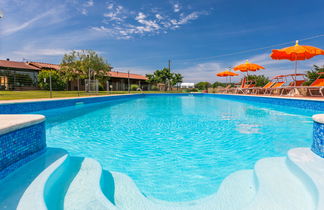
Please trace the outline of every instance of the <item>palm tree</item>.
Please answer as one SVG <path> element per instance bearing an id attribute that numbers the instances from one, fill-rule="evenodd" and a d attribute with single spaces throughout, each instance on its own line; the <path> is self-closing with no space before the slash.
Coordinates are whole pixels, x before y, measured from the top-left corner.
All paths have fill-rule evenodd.
<path id="1" fill-rule="evenodd" d="M 176 85 L 177 87 L 177 91 L 179 88 L 179 84 L 183 82 L 183 76 L 182 75 L 178 73 L 174 73 L 173 76 L 172 81 L 172 85 Z"/>

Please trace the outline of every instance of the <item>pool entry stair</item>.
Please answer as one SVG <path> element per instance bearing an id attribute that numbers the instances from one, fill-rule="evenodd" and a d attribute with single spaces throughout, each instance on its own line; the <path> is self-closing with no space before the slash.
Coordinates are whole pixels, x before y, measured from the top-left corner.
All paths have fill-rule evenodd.
<path id="1" fill-rule="evenodd" d="M 13 209 L 26 210 L 35 209 L 39 210 L 46 209 L 147 209 L 193 210 L 200 209 L 230 210 L 241 209 L 250 210 L 254 209 L 299 210 L 324 209 L 324 159 L 316 155 L 309 148 L 296 148 L 289 151 L 286 157 L 265 158 L 258 161 L 253 170 L 244 170 L 233 173 L 225 179 L 216 193 L 206 198 L 187 202 L 166 202 L 144 196 L 136 186 L 132 179 L 124 174 L 103 170 L 99 162 L 90 158 L 82 158 L 70 156 L 67 152 L 61 149 L 47 148 L 46 152 L 16 170 L 0 181 L 0 209 Z"/>

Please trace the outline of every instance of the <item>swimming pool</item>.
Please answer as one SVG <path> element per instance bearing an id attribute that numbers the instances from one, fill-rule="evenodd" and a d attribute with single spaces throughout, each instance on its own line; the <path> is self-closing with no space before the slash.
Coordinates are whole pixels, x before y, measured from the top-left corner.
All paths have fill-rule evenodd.
<path id="1" fill-rule="evenodd" d="M 209 95 L 143 95 L 141 96 L 91 104 L 78 104 L 74 106 L 37 112 L 47 116 L 47 144 L 51 147 L 60 147 L 65 149 L 72 155 L 96 158 L 107 170 L 122 172 L 132 177 L 140 189 L 146 196 L 169 201 L 185 201 L 201 198 L 216 192 L 223 179 L 231 173 L 243 169 L 251 169 L 257 160 L 265 157 L 284 156 L 288 150 L 294 147 L 310 147 L 312 140 L 312 123 L 311 116 L 319 111 L 263 103 L 235 98 L 210 97 Z"/>

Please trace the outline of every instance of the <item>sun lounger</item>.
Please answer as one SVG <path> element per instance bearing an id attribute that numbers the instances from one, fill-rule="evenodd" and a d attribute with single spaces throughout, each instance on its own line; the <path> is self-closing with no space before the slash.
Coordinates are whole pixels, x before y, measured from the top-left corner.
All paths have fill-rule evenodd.
<path id="1" fill-rule="evenodd" d="M 220 93 L 227 93 L 228 91 L 231 87 L 231 85 L 227 85 L 225 88 L 221 88 L 220 91 Z"/>
<path id="2" fill-rule="evenodd" d="M 281 91 L 280 95 L 289 95 L 291 96 L 298 95 L 300 94 L 298 89 L 303 88 L 302 84 L 307 81 L 305 80 L 296 80 L 298 81 L 293 81 L 287 86 L 285 86 L 281 87 Z"/>
<path id="3" fill-rule="evenodd" d="M 255 87 L 252 89 L 252 93 L 257 94 L 258 94 L 262 91 L 264 90 L 264 92 L 267 88 L 271 88 L 275 83 L 276 82 L 270 82 L 272 81 L 269 82 L 265 85 L 262 87 Z"/>
<path id="4" fill-rule="evenodd" d="M 269 95 L 271 95 L 274 90 L 277 90 L 281 88 L 285 83 L 284 81 L 280 82 L 277 82 L 272 86 L 270 88 L 266 88 L 266 92 L 265 90 L 264 94 Z"/>
<path id="5" fill-rule="evenodd" d="M 324 78 L 318 78 L 309 86 L 305 88 L 307 88 L 310 95 L 313 96 L 324 96 L 323 94 L 324 86 Z M 319 95 L 315 95 L 314 92 L 317 91 L 321 94 Z"/>

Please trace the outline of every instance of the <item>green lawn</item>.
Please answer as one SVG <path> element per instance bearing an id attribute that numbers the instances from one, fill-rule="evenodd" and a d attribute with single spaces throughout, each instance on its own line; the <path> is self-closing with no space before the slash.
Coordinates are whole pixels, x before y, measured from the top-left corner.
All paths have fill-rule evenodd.
<path id="1" fill-rule="evenodd" d="M 0 91 L 0 100 L 7 100 L 26 99 L 35 99 L 46 98 L 50 98 L 50 92 L 48 91 L 38 90 L 40 91 Z M 128 91 L 110 91 L 109 94 L 105 91 L 101 91 L 97 94 L 90 94 L 85 92 L 81 92 L 80 91 L 79 96 L 77 91 L 53 91 L 52 93 L 52 97 L 55 98 L 72 97 L 76 97 L 81 96 L 79 97 L 88 96 L 102 95 L 123 94 L 128 94 Z M 178 93 L 181 91 L 169 91 L 165 92 L 155 91 L 143 91 L 143 93 Z M 132 91 L 129 93 L 140 93 L 142 92 L 136 91 Z"/>

